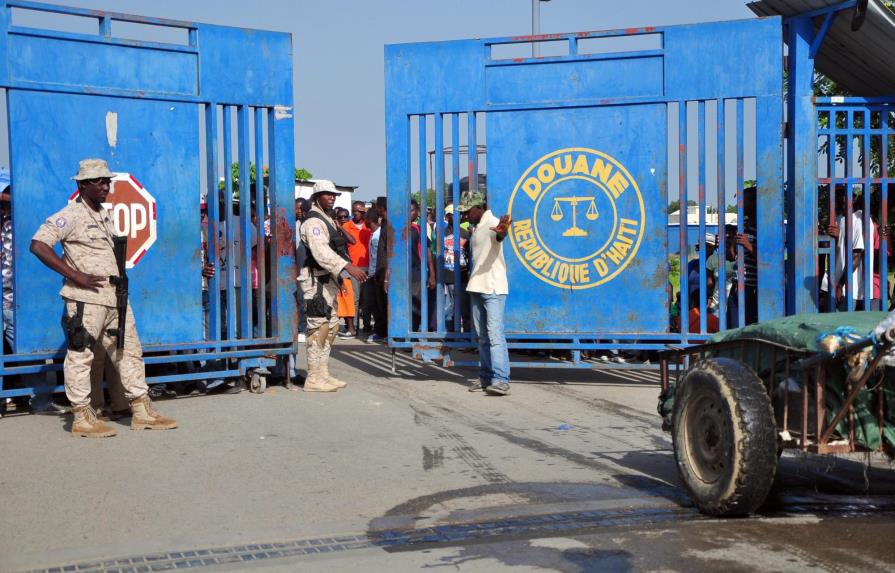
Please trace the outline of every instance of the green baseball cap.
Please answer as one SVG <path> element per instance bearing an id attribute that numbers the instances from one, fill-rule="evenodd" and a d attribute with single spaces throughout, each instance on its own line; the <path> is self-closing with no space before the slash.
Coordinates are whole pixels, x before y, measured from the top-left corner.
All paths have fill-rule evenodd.
<path id="1" fill-rule="evenodd" d="M 484 207 L 485 203 L 485 195 L 480 192 L 474 191 L 472 192 L 464 192 L 461 197 L 459 204 L 457 207 L 457 211 L 461 213 L 465 212 L 474 207 Z"/>

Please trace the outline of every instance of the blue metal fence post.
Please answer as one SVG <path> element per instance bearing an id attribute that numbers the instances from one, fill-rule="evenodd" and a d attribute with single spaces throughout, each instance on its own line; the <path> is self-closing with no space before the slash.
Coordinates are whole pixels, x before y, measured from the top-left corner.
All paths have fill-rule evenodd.
<path id="1" fill-rule="evenodd" d="M 880 157 L 884 158 L 881 162 L 880 177 L 881 175 L 880 229 L 888 229 L 888 191 L 889 181 L 888 142 L 890 131 L 888 127 L 888 110 L 880 112 L 881 123 L 880 127 L 882 132 Z M 880 259 L 881 295 L 881 309 L 888 310 L 889 306 L 888 265 L 889 243 L 889 237 L 887 233 L 880 242 L 880 249 L 879 253 Z"/>
<path id="2" fill-rule="evenodd" d="M 256 327 L 258 331 L 258 337 L 263 338 L 267 336 L 267 322 L 266 318 L 268 281 L 273 282 L 271 277 L 266 275 L 267 261 L 265 223 L 266 216 L 270 218 L 268 223 L 271 227 L 271 236 L 273 232 L 274 213 L 268 210 L 267 200 L 265 190 L 263 134 L 263 108 L 254 107 L 254 136 L 256 179 L 254 193 L 256 208 L 259 224 L 255 230 L 257 247 L 256 252 L 257 266 L 259 277 L 259 286 L 257 296 L 258 317 Z M 287 203 L 286 207 L 291 206 Z"/>
<path id="3" fill-rule="evenodd" d="M 268 112 L 269 197 L 271 216 L 271 255 L 270 259 L 272 282 L 271 295 L 272 333 L 281 339 L 295 340 L 297 329 L 297 318 L 294 294 L 296 290 L 295 247 L 293 234 L 295 226 L 294 203 L 295 178 L 294 141 L 294 123 L 292 107 L 277 106 Z"/>
<path id="4" fill-rule="evenodd" d="M 698 301 L 700 317 L 699 332 L 703 334 L 707 332 L 707 316 L 708 294 L 706 283 L 706 220 L 706 180 L 707 176 L 706 169 L 707 163 L 705 155 L 706 143 L 706 102 L 700 99 L 697 108 L 697 128 L 699 164 L 697 176 L 698 184 L 697 190 L 698 194 L 699 216 L 698 220 L 699 236 L 697 243 L 699 250 L 698 256 L 699 274 L 699 297 Z M 689 272 L 688 274 L 688 290 L 689 288 Z"/>
<path id="5" fill-rule="evenodd" d="M 237 230 L 240 236 L 242 252 L 236 254 L 236 259 L 241 261 L 241 275 L 239 279 L 241 287 L 240 296 L 239 330 L 241 338 L 253 338 L 252 317 L 252 290 L 253 284 L 252 275 L 252 243 L 253 233 L 251 201 L 252 197 L 252 190 L 250 178 L 249 127 L 249 115 L 248 106 L 240 105 L 237 109 L 237 136 L 239 185 L 239 197 L 240 229 Z"/>
<path id="6" fill-rule="evenodd" d="M 686 101 L 678 102 L 679 126 L 678 130 L 679 160 L 679 187 L 678 191 L 679 209 L 679 234 L 680 248 L 679 263 L 680 273 L 679 298 L 680 302 L 679 315 L 681 339 L 686 344 L 689 331 L 689 303 L 688 298 L 689 294 L 687 269 L 688 261 L 688 245 L 687 241 L 688 229 L 688 192 L 687 169 L 687 124 L 688 114 Z"/>
<path id="7" fill-rule="evenodd" d="M 737 205 L 737 233 L 743 233 L 745 221 L 744 182 L 744 102 L 742 98 L 738 98 L 735 105 L 736 111 L 736 183 Z M 736 244 L 737 292 L 737 305 L 738 314 L 736 318 L 738 327 L 746 326 L 746 316 L 745 261 L 744 245 Z"/>
<path id="8" fill-rule="evenodd" d="M 217 104 L 211 103 L 205 106 L 206 160 L 206 196 L 207 214 L 206 237 L 206 259 L 203 263 L 210 262 L 217 265 L 219 257 L 219 251 L 222 247 L 219 243 L 219 232 L 220 227 L 219 216 L 221 207 L 219 202 L 218 183 L 218 157 Z M 219 341 L 221 337 L 221 310 L 220 285 L 221 277 L 218 271 L 208 279 L 208 318 L 209 332 L 205 333 L 209 340 Z M 220 346 L 215 347 L 219 350 Z"/>
<path id="9" fill-rule="evenodd" d="M 726 242 L 726 227 L 727 205 L 726 193 L 725 126 L 726 100 L 722 98 L 717 100 L 717 194 L 718 216 L 718 235 L 717 240 L 718 274 L 716 282 L 719 303 L 718 308 L 719 330 L 727 330 L 727 292 L 726 287 L 727 283 L 726 260 L 727 247 Z"/>
<path id="10" fill-rule="evenodd" d="M 226 264 L 226 303 L 225 320 L 227 327 L 226 340 L 234 340 L 237 336 L 237 322 L 235 286 L 236 282 L 236 274 L 235 270 L 237 253 L 234 244 L 236 233 L 234 226 L 233 206 L 232 155 L 232 106 L 224 105 L 222 126 L 223 136 L 223 159 L 224 183 L 223 196 L 224 216 L 223 220 L 226 234 L 225 256 Z"/>
<path id="11" fill-rule="evenodd" d="M 786 278 L 785 267 L 784 204 L 779 200 L 782 196 L 783 168 L 783 112 L 782 103 L 778 97 L 758 97 L 755 101 L 756 135 L 756 150 L 761 150 L 756 158 L 757 216 L 756 243 L 760 253 L 758 260 L 758 318 L 760 322 L 783 316 L 786 310 L 785 305 Z M 816 232 L 816 223 L 810 227 Z M 802 249 L 810 252 L 815 249 Z M 815 260 L 815 255 L 808 254 Z M 805 212 L 804 206 L 800 211 Z"/>
<path id="12" fill-rule="evenodd" d="M 410 147 L 410 119 L 395 102 L 386 101 L 386 185 L 388 200 L 388 222 L 383 231 L 386 235 L 389 264 L 388 313 L 388 338 L 405 337 L 410 330 L 410 322 L 407 294 L 410 288 L 408 256 L 409 220 L 408 210 L 411 191 L 411 175 L 409 167 L 411 158 Z M 396 88 L 389 83 L 393 81 L 387 67 L 386 78 L 386 90 Z M 391 54 L 400 48 L 387 46 L 385 50 L 387 60 L 391 58 Z"/>
<path id="13" fill-rule="evenodd" d="M 813 99 L 813 80 L 814 64 L 810 52 L 815 35 L 813 20 L 806 17 L 799 17 L 789 20 L 787 33 L 789 66 L 787 106 L 789 127 L 787 152 L 788 172 L 786 192 L 787 220 L 787 274 L 789 278 L 789 287 L 787 291 L 787 313 L 817 312 L 817 301 L 814 297 L 814 289 L 807 286 L 816 280 L 816 256 L 814 247 L 817 243 L 817 191 L 816 187 L 817 159 L 816 119 Z"/>

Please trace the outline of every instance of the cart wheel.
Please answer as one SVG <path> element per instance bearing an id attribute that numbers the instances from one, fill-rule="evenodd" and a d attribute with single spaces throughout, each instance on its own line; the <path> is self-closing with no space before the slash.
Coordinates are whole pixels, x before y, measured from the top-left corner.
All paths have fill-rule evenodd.
<path id="1" fill-rule="evenodd" d="M 728 358 L 715 358 L 700 361 L 689 370 L 676 390 L 672 434 L 677 465 L 682 479 L 691 497 L 703 513 L 726 516 L 745 515 L 755 511 L 765 500 L 773 484 L 777 461 L 777 440 L 772 406 L 761 380 L 744 364 Z"/>
<path id="2" fill-rule="evenodd" d="M 264 393 L 266 389 L 267 384 L 266 377 L 259 374 L 253 372 L 250 379 L 249 388 L 250 392 L 260 394 Z"/>

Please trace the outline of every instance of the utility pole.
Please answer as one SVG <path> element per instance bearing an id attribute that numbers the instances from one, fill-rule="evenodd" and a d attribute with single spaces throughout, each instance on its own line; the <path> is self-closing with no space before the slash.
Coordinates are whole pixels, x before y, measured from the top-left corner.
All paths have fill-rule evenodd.
<path id="1" fill-rule="evenodd" d="M 532 35 L 535 36 L 540 34 L 540 2 L 548 2 L 551 0 L 532 0 Z M 538 43 L 533 41 L 532 44 L 532 57 L 539 57 L 539 48 Z"/>

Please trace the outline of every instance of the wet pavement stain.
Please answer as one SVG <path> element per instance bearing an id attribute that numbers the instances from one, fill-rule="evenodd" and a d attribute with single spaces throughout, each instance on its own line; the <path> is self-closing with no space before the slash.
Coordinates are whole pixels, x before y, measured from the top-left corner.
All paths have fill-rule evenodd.
<path id="1" fill-rule="evenodd" d="M 429 471 L 435 468 L 443 466 L 444 462 L 444 448 L 440 447 L 430 448 L 426 446 L 422 446 L 422 462 L 424 470 Z"/>

